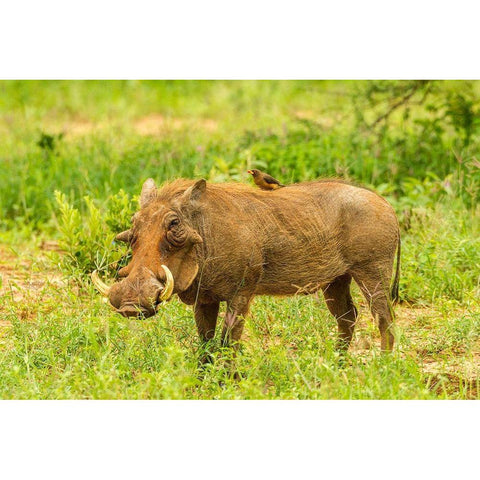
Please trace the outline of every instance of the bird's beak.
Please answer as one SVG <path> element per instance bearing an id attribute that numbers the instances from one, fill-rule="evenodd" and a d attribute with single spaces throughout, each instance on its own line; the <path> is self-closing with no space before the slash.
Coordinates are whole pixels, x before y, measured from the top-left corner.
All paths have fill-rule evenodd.
<path id="1" fill-rule="evenodd" d="M 253 174 L 253 171 L 252 170 L 248 170 L 247 173 L 252 174 Z"/>

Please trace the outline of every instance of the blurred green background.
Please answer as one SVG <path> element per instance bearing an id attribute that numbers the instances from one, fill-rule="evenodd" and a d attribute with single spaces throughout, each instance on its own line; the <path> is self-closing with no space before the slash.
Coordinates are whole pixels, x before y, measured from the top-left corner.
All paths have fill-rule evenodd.
<path id="1" fill-rule="evenodd" d="M 0 229 L 30 226 L 38 230 L 49 226 L 55 211 L 54 190 L 62 190 L 79 207 L 84 194 L 101 201 L 121 188 L 130 194 L 137 192 L 142 181 L 150 175 L 160 182 L 177 177 L 204 177 L 212 181 L 248 181 L 245 169 L 257 166 L 288 183 L 326 176 L 339 176 L 373 187 L 395 201 L 428 206 L 447 196 L 471 208 L 479 196 L 480 171 L 477 157 L 479 142 L 480 83 L 464 81 L 149 81 L 2 81 L 0 85 Z"/>

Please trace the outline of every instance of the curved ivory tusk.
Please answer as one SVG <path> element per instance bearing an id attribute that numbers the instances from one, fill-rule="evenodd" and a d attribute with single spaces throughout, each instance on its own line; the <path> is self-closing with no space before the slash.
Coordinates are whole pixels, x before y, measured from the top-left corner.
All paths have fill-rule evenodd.
<path id="1" fill-rule="evenodd" d="M 92 281 L 95 286 L 100 292 L 100 293 L 106 297 L 109 293 L 110 287 L 101 280 L 98 274 L 97 270 L 94 270 L 91 275 L 91 277 Z"/>
<path id="2" fill-rule="evenodd" d="M 166 265 L 161 265 L 165 273 L 166 277 L 166 282 L 163 290 L 160 295 L 160 300 L 164 301 L 168 300 L 171 296 L 174 288 L 174 281 L 172 273 Z"/>

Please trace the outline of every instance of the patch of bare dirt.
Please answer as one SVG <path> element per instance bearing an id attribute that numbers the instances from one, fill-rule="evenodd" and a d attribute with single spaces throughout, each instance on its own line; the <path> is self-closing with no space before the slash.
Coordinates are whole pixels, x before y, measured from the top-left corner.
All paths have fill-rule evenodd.
<path id="1" fill-rule="evenodd" d="M 466 376 L 455 370 L 447 370 L 443 369 L 442 371 L 427 372 L 426 383 L 427 388 L 438 395 L 458 396 L 465 399 L 480 399 L 480 380 L 477 369 L 477 375 L 473 377 Z"/>
<path id="2" fill-rule="evenodd" d="M 333 127 L 338 121 L 341 117 L 337 115 L 328 114 L 328 115 L 323 114 L 323 115 L 318 112 L 311 110 L 299 110 L 295 112 L 295 117 L 300 120 L 307 120 L 314 123 L 323 128 L 327 129 Z"/>
<path id="3" fill-rule="evenodd" d="M 152 135 L 158 135 L 170 130 L 179 130 L 183 128 L 191 126 L 211 132 L 217 130 L 218 126 L 217 122 L 211 119 L 200 119 L 190 120 L 179 118 L 175 118 L 165 117 L 160 114 L 151 114 L 137 119 L 133 124 L 134 128 L 138 134 L 147 136 Z"/>
<path id="4" fill-rule="evenodd" d="M 92 133 L 97 130 L 102 128 L 102 124 L 94 123 L 87 120 L 75 120 L 71 121 L 62 123 L 61 132 L 62 132 L 69 136 L 83 136 L 88 135 Z M 103 129 L 105 126 L 103 124 Z"/>
<path id="5" fill-rule="evenodd" d="M 59 242 L 48 240 L 42 240 L 40 247 L 42 251 L 46 251 L 65 252 L 60 247 L 58 243 Z"/>
<path id="6" fill-rule="evenodd" d="M 172 129 L 177 130 L 183 127 L 184 122 L 178 119 L 173 119 L 168 122 L 166 120 L 162 115 L 158 114 L 152 114 L 147 116 L 146 116 L 139 119 L 134 122 L 134 127 L 137 133 L 147 136 L 150 135 L 155 135 L 159 134 L 168 127 Z"/>
<path id="7" fill-rule="evenodd" d="M 424 375 L 426 387 L 439 395 L 447 393 L 450 397 L 457 395 L 461 398 L 480 399 L 480 339 L 467 351 L 463 348 L 451 350 L 444 352 L 441 347 L 439 352 L 432 350 L 432 338 L 441 335 L 436 324 L 440 319 L 444 319 L 445 313 L 431 306 L 423 307 L 404 305 L 398 305 L 395 309 L 396 317 L 395 324 L 402 333 L 408 339 L 409 347 L 401 352 L 401 356 L 411 358 L 418 362 Z M 370 316 L 366 305 L 361 305 L 359 318 L 351 350 L 357 356 L 366 358 L 374 347 L 378 347 L 380 339 L 378 329 Z M 449 311 L 449 315 L 459 317 L 470 313 L 468 308 L 457 307 Z"/>
<path id="8" fill-rule="evenodd" d="M 46 267 L 46 257 L 41 253 L 33 257 L 23 253 L 16 253 L 13 249 L 0 244 L 0 327 L 10 326 L 11 322 L 5 318 L 14 313 L 16 317 L 23 320 L 33 318 L 41 307 L 48 305 L 46 301 L 50 296 L 47 287 L 63 288 L 65 283 L 60 274 Z M 47 241 L 47 250 L 57 249 L 58 245 Z"/>
<path id="9" fill-rule="evenodd" d="M 218 122 L 212 119 L 206 118 L 189 118 L 167 117 L 158 113 L 154 113 L 128 121 L 122 121 L 121 127 L 129 126 L 138 134 L 144 136 L 155 136 L 168 134 L 169 132 L 181 130 L 187 128 L 192 128 L 209 132 L 213 132 L 218 130 Z M 99 132 L 110 129 L 118 124 L 113 120 L 107 120 L 98 122 L 94 122 L 84 119 L 74 119 L 61 122 L 49 121 L 43 126 L 47 131 L 57 134 L 63 133 L 67 138 L 72 137 L 79 137 L 91 135 L 92 133 Z"/>

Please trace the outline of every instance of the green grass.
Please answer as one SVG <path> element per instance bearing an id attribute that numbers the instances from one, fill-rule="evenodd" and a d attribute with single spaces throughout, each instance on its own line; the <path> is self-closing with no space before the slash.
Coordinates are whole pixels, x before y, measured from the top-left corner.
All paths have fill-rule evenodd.
<path id="1" fill-rule="evenodd" d="M 217 347 L 215 364 L 208 367 L 201 380 L 197 368 L 198 344 L 191 309 L 177 301 L 170 302 L 154 319 L 141 321 L 121 318 L 102 302 L 93 288 L 73 285 L 62 286 L 48 285 L 26 297 L 21 308 L 7 294 L 4 319 L 13 325 L 3 328 L 1 361 L 0 394 L 2 398 L 245 398 L 330 398 L 353 399 L 414 398 L 472 398 L 478 395 L 478 381 L 469 370 L 480 336 L 480 311 L 468 312 L 456 305 L 418 310 L 412 323 L 401 322 L 397 327 L 398 344 L 394 354 L 385 356 L 379 353 L 377 331 L 364 306 L 353 349 L 345 366 L 340 367 L 335 349 L 335 324 L 322 303 L 310 297 L 283 299 L 257 298 L 247 324 L 244 344 L 237 365 L 244 378 L 238 382 L 232 380 L 225 362 L 230 353 Z"/>
<path id="2" fill-rule="evenodd" d="M 209 398 L 394 399 L 479 398 L 480 348 L 480 213 L 479 209 L 480 171 L 476 154 L 480 145 L 479 131 L 474 131 L 469 145 L 463 145 L 451 126 L 439 131 L 397 115 L 383 136 L 359 129 L 354 117 L 350 95 L 367 85 L 363 82 L 231 82 L 6 82 L 0 82 L 0 380 L 0 398 Z M 117 262 L 125 262 L 126 248 L 111 243 L 114 235 L 128 224 L 142 182 L 150 175 L 160 183 L 176 177 L 203 177 L 211 181 L 250 181 L 244 171 L 257 165 L 288 183 L 325 176 L 339 176 L 375 189 L 391 201 L 401 221 L 403 243 L 402 272 L 396 330 L 397 344 L 393 355 L 380 355 L 378 332 L 357 289 L 354 296 L 362 314 L 346 364 L 340 367 L 335 349 L 336 325 L 320 297 L 255 298 L 237 365 L 243 380 L 232 380 L 227 364 L 232 353 L 216 345 L 213 351 L 216 361 L 200 375 L 196 365 L 200 348 L 191 309 L 174 299 L 155 317 L 144 321 L 119 318 L 99 297 L 89 284 L 88 273 L 95 267 L 114 278 Z M 463 91 L 463 83 L 448 82 L 445 88 Z M 49 252 L 59 244 L 64 253 Z M 417 118 L 430 115 L 417 109 Z"/>

